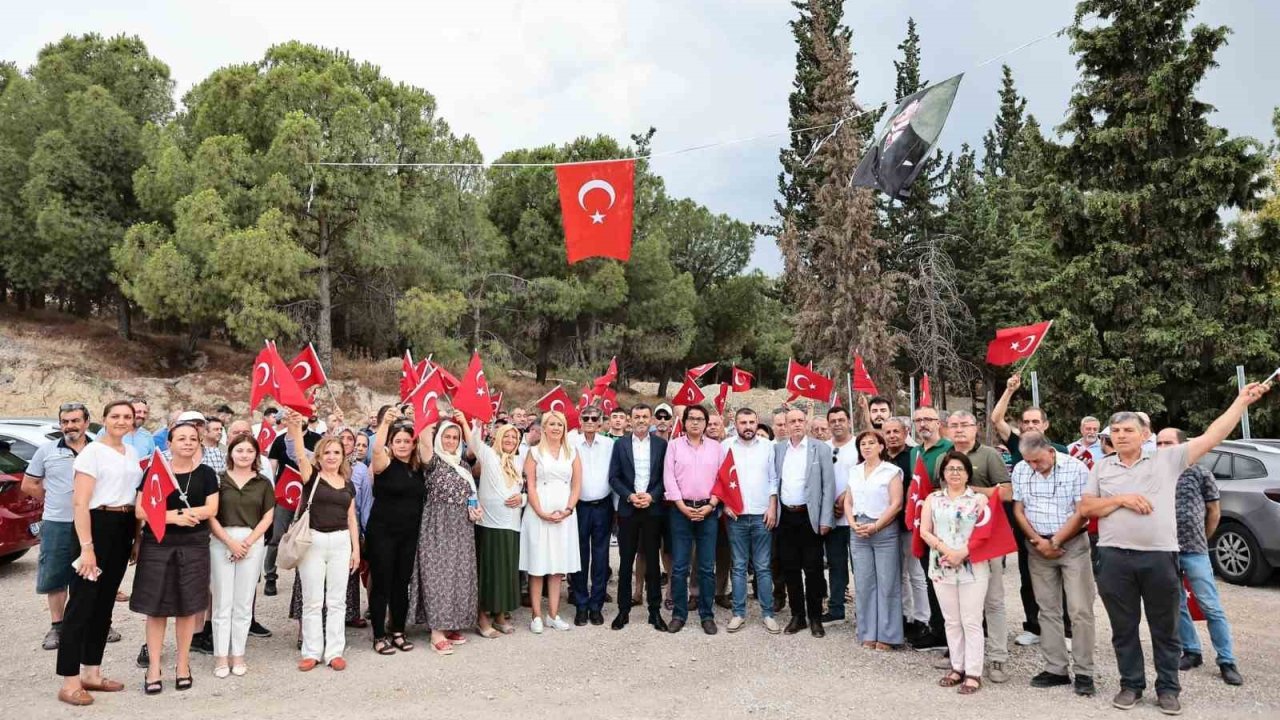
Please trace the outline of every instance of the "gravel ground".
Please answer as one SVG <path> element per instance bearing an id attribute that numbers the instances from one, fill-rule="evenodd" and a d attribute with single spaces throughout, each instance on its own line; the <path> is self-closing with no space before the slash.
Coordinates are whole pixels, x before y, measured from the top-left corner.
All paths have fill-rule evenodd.
<path id="1" fill-rule="evenodd" d="M 1116 718 L 1108 700 L 1118 687 L 1109 629 L 1100 600 L 1095 609 L 1099 618 L 1098 697 L 1076 698 L 1068 689 L 1032 690 L 1026 683 L 1039 669 L 1038 650 L 1011 645 L 1010 682 L 965 698 L 937 686 L 931 655 L 909 651 L 879 653 L 856 646 L 851 623 L 830 627 L 826 638 L 769 636 L 759 622 L 758 607 L 749 609 L 750 624 L 734 636 L 723 632 L 730 613 L 716 609 L 721 633 L 709 638 L 694 623 L 677 636 L 659 634 L 642 622 L 645 613 L 633 610 L 633 623 L 622 632 L 591 626 L 536 636 L 527 631 L 528 610 L 518 613 L 515 635 L 492 641 L 473 636 L 449 658 L 432 654 L 420 629 L 410 633 L 419 646 L 410 654 L 382 657 L 371 652 L 366 631 L 347 630 L 349 670 L 341 674 L 322 668 L 305 675 L 296 671 L 295 625 L 287 619 L 289 579 L 275 598 L 259 597 L 258 618 L 276 634 L 265 640 L 249 638 L 247 677 L 218 680 L 212 674 L 212 658 L 193 656 L 194 690 L 181 693 L 173 691 L 172 639 L 166 649 L 164 694 L 154 698 L 141 695 L 142 672 L 132 662 L 143 639 L 142 621 L 118 604 L 114 619 L 125 640 L 107 647 L 106 674 L 128 684 L 123 694 L 97 694 L 94 708 L 84 712 L 57 703 L 53 653 L 38 648 L 48 623 L 44 600 L 34 594 L 36 560 L 33 553 L 0 570 L 0 592 L 5 610 L 0 622 L 0 678 L 6 718 L 90 716 L 123 717 L 157 712 L 191 718 L 214 717 L 378 718 L 414 716 L 491 717 L 508 714 L 525 718 L 586 716 L 659 718 L 828 717 L 891 712 L 893 717 Z M 1275 621 L 1280 604 L 1280 579 L 1260 589 L 1221 585 L 1246 685 L 1228 688 L 1208 666 L 1182 675 L 1185 716 L 1201 718 L 1280 717 L 1280 638 Z M 1018 629 L 1022 617 L 1015 574 L 1006 578 L 1011 631 Z M 1149 696 L 1133 717 L 1160 717 Z M 572 619 L 567 602 L 561 616 Z"/>

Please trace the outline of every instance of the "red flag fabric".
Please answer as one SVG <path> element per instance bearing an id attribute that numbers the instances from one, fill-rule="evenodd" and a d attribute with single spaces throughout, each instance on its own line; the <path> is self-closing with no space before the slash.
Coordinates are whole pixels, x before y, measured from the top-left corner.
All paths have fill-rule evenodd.
<path id="1" fill-rule="evenodd" d="M 586 409 L 592 402 L 595 396 L 591 389 L 586 389 L 581 392 L 576 406 L 579 412 Z"/>
<path id="2" fill-rule="evenodd" d="M 913 537 L 913 553 L 915 557 L 922 558 L 927 547 L 920 535 L 920 518 L 923 508 L 924 501 L 933 490 L 932 483 L 929 477 L 922 453 L 917 455 L 913 469 L 913 473 L 906 502 L 906 523 L 911 530 Z"/>
<path id="3" fill-rule="evenodd" d="M 317 354 L 312 344 L 308 343 L 289 364 L 290 371 L 303 392 L 311 388 L 327 384 L 327 376 L 321 364 Z"/>
<path id="4" fill-rule="evenodd" d="M 258 447 L 261 454 L 267 453 L 277 437 L 277 432 L 271 423 L 264 419 L 256 436 Z"/>
<path id="5" fill-rule="evenodd" d="M 1183 588 L 1188 608 L 1188 611 L 1193 621 L 1197 622 L 1204 621 L 1207 619 L 1195 595 L 1189 580 L 1184 574 L 1182 580 Z"/>
<path id="6" fill-rule="evenodd" d="M 410 394 L 406 401 L 412 404 L 414 415 L 414 435 L 415 439 L 428 425 L 439 422 L 440 418 L 439 405 L 439 398 L 447 398 L 440 371 L 436 370 L 429 373 Z M 489 406 L 486 400 L 485 405 Z"/>
<path id="7" fill-rule="evenodd" d="M 1068 447 L 1068 454 L 1083 463 L 1087 468 L 1092 469 L 1094 463 L 1093 458 L 1087 447 L 1077 441 Z M 1099 532 L 1099 519 L 1095 517 L 1088 519 L 1087 526 L 1087 532 L 1092 535 L 1096 536 Z"/>
<path id="8" fill-rule="evenodd" d="M 594 387 L 598 389 L 603 389 L 615 381 L 618 375 L 618 369 L 616 355 L 611 361 L 609 367 L 603 375 L 596 378 L 594 382 Z"/>
<path id="9" fill-rule="evenodd" d="M 619 408 L 616 392 L 610 388 L 606 388 L 601 391 L 596 396 L 600 401 L 600 406 L 603 412 L 607 415 Z"/>
<path id="10" fill-rule="evenodd" d="M 460 380 L 441 365 L 441 364 L 427 360 L 428 365 L 440 374 L 440 381 L 443 388 L 451 399 L 457 392 L 461 384 Z"/>
<path id="11" fill-rule="evenodd" d="M 411 357 L 410 351 L 406 349 L 404 356 L 402 358 L 402 375 L 400 381 L 400 396 L 401 402 L 405 401 L 413 390 L 418 384 L 421 378 L 417 368 L 414 364 Z"/>
<path id="12" fill-rule="evenodd" d="M 482 360 L 479 353 L 475 351 L 457 391 L 453 396 L 453 407 L 461 411 L 469 418 L 479 420 L 485 423 L 489 422 L 493 416 L 493 409 L 489 399 L 489 389 L 485 377 Z"/>
<path id="13" fill-rule="evenodd" d="M 284 465 L 275 485 L 275 494 L 276 504 L 296 513 L 300 505 L 304 488 L 303 479 L 298 471 L 291 466 Z"/>
<path id="14" fill-rule="evenodd" d="M 924 372 L 920 385 L 920 392 L 917 407 L 932 407 L 933 403 L 931 395 L 931 388 L 928 374 Z"/>
<path id="15" fill-rule="evenodd" d="M 277 402 L 304 415 L 311 415 L 314 408 L 301 389 L 287 366 L 272 343 L 268 343 L 255 359 L 251 390 L 250 409 L 256 408 L 263 398 L 269 395 L 275 398 Z"/>
<path id="16" fill-rule="evenodd" d="M 714 403 L 717 413 L 723 415 L 724 413 L 728 395 L 730 390 L 730 383 L 719 383 L 719 391 L 714 399 Z"/>
<path id="17" fill-rule="evenodd" d="M 567 258 L 569 265 L 590 257 L 607 257 L 625 261 L 629 260 L 632 241 L 633 213 L 634 160 L 567 164 L 556 166 L 556 173 L 566 242 Z"/>
<path id="18" fill-rule="evenodd" d="M 838 408 L 842 407 L 842 400 L 840 395 L 838 391 L 835 392 L 833 400 L 831 404 L 831 408 Z"/>
<path id="19" fill-rule="evenodd" d="M 718 364 L 718 361 L 716 361 L 696 366 L 686 371 L 686 378 L 696 380 L 703 376 Z"/>
<path id="20" fill-rule="evenodd" d="M 684 431 L 681 417 L 676 416 L 671 431 L 669 440 L 673 440 L 682 435 L 684 435 Z"/>
<path id="21" fill-rule="evenodd" d="M 878 389 L 868 372 L 865 366 L 863 359 L 860 355 L 855 355 L 853 370 L 853 378 L 852 382 L 854 391 L 872 395 L 879 395 Z"/>
<path id="22" fill-rule="evenodd" d="M 548 392 L 537 401 L 537 406 L 544 412 L 558 411 L 565 415 L 569 431 L 580 426 L 579 414 L 570 397 L 561 385 L 557 385 L 554 389 Z"/>
<path id="23" fill-rule="evenodd" d="M 975 525 L 968 542 L 969 560 L 976 563 L 998 558 L 1018 551 L 1011 527 L 1003 509 L 1003 504 L 997 497 L 989 498 L 986 510 Z"/>
<path id="24" fill-rule="evenodd" d="M 711 494 L 719 499 L 730 510 L 736 515 L 741 515 L 744 511 L 744 503 L 738 478 L 738 474 L 732 452 L 730 449 L 721 464 Z"/>
<path id="25" fill-rule="evenodd" d="M 692 377 L 686 377 L 685 381 L 677 391 L 672 401 L 674 405 L 688 406 L 698 404 L 705 401 L 705 396 Z"/>
<path id="26" fill-rule="evenodd" d="M 1053 321 L 1047 321 L 1032 325 L 998 329 L 995 338 L 988 346 L 986 361 L 993 365 L 1008 365 L 1029 357 L 1035 353 Z"/>
<path id="27" fill-rule="evenodd" d="M 831 398 L 834 387 L 833 381 L 811 369 L 801 365 L 792 358 L 789 363 L 786 385 L 786 389 L 794 394 L 822 402 L 828 402 Z"/>
<path id="28" fill-rule="evenodd" d="M 503 400 L 503 392 L 499 391 L 496 395 L 490 393 L 490 403 L 492 411 L 495 416 L 501 412 Z"/>
<path id="29" fill-rule="evenodd" d="M 739 368 L 736 365 L 732 367 L 731 378 L 731 388 L 733 392 L 746 392 L 751 389 L 754 378 L 753 374 Z"/>
<path id="30" fill-rule="evenodd" d="M 142 501 L 146 517 L 146 521 L 157 541 L 163 541 L 166 528 L 167 498 L 177 487 L 170 468 L 160 451 L 155 449 L 146 472 Z"/>

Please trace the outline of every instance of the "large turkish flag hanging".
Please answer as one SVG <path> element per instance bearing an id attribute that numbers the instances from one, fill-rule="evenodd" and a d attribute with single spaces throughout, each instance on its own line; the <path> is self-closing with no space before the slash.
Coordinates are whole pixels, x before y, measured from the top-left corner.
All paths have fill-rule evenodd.
<path id="1" fill-rule="evenodd" d="M 625 261 L 629 260 L 632 242 L 634 185 L 634 160 L 557 165 L 556 170 L 566 242 L 567 258 L 570 264 L 592 257 L 607 257 Z"/>

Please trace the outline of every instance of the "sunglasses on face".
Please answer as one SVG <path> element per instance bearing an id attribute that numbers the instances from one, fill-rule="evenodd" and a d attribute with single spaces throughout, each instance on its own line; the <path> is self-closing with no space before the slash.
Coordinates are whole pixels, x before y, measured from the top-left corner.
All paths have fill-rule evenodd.
<path id="1" fill-rule="evenodd" d="M 591 416 L 585 416 L 581 418 L 583 422 L 600 422 L 602 417 Z"/>
<path id="2" fill-rule="evenodd" d="M 655 419 L 662 420 L 667 420 L 671 419 L 671 415 L 664 413 L 655 414 Z"/>

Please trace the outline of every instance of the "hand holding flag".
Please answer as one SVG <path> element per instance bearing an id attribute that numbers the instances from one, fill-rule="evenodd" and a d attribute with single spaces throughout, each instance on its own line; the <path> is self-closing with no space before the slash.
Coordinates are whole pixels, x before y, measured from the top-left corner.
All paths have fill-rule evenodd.
<path id="1" fill-rule="evenodd" d="M 171 469 L 159 449 L 153 451 L 146 475 L 142 498 L 142 502 L 146 518 L 146 522 L 157 542 L 163 542 L 166 529 L 167 497 L 177 488 Z"/>
<path id="2" fill-rule="evenodd" d="M 489 399 L 489 390 L 482 363 L 479 353 L 475 351 L 462 381 L 453 397 L 453 407 L 463 412 L 468 418 L 486 423 L 493 418 L 493 407 Z"/>
<path id="3" fill-rule="evenodd" d="M 994 493 L 988 501 L 971 534 L 968 543 L 969 559 L 972 564 L 998 558 L 1017 551 L 1015 540 L 998 494 Z"/>
<path id="4" fill-rule="evenodd" d="M 739 482 L 738 473 L 731 449 L 729 450 L 721 464 L 711 494 L 722 502 L 733 518 L 744 513 L 744 503 Z"/>

